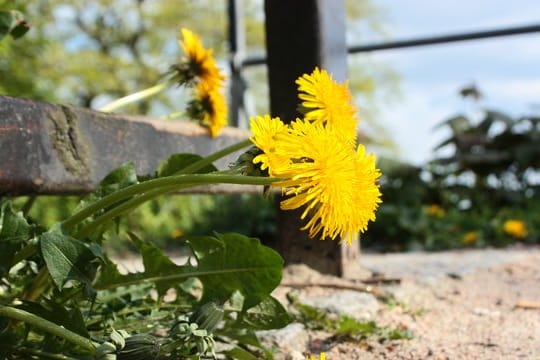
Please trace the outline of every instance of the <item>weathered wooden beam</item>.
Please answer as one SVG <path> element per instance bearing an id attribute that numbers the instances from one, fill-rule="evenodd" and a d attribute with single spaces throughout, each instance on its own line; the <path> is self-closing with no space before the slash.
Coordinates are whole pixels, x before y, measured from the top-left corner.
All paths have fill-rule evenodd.
<path id="1" fill-rule="evenodd" d="M 231 128 L 224 129 L 221 135 L 215 138 L 209 137 L 207 130 L 193 123 L 105 113 L 64 105 L 0 96 L 0 194 L 9 195 L 40 194 L 78 194 L 92 191 L 103 177 L 115 168 L 128 161 L 133 161 L 139 174 L 153 174 L 160 162 L 175 153 L 196 153 L 204 156 L 250 137 L 248 131 Z M 197 188 L 196 192 L 235 192 L 239 190 L 233 186 Z M 219 168 L 226 168 L 240 153 L 236 153 L 216 163 Z M 254 188 L 242 187 L 243 192 Z"/>
<path id="2" fill-rule="evenodd" d="M 330 72 L 337 81 L 345 81 L 347 72 L 347 51 L 345 33 L 345 5 L 343 0 L 301 0 L 289 1 L 265 0 L 267 59 L 269 77 L 271 113 L 286 122 L 293 120 L 298 116 L 297 107 L 299 102 L 295 80 L 304 73 L 311 73 L 316 66 L 323 68 Z M 309 240 L 304 232 L 299 231 L 299 216 L 295 216 L 288 212 L 279 212 L 277 248 L 288 263 L 304 263 L 320 271 L 347 277 L 359 276 L 361 269 L 359 263 L 359 245 L 351 246 L 339 245 L 329 240 L 323 241 Z"/>

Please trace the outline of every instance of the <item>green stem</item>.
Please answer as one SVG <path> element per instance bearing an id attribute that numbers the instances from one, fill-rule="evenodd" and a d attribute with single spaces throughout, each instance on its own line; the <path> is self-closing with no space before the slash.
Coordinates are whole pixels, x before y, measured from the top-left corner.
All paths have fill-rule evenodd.
<path id="1" fill-rule="evenodd" d="M 38 299 L 41 295 L 48 287 L 49 275 L 48 268 L 45 266 L 43 266 L 35 277 L 30 285 L 23 294 L 23 299 L 30 301 L 34 301 Z"/>
<path id="2" fill-rule="evenodd" d="M 102 198 L 64 220 L 62 224 L 64 228 L 68 230 L 77 224 L 101 209 L 117 203 L 134 195 L 140 194 L 154 189 L 159 187 L 163 187 L 177 185 L 183 185 L 196 186 L 199 184 L 206 184 L 223 182 L 226 183 L 247 184 L 260 185 L 270 185 L 275 179 L 256 177 L 238 176 L 226 176 L 214 174 L 196 174 L 190 175 L 182 174 L 149 180 L 144 182 L 135 184 L 124 188 Z M 197 166 L 204 166 L 204 164 L 200 164 Z"/>
<path id="3" fill-rule="evenodd" d="M 61 326 L 26 311 L 8 306 L 0 305 L 0 317 L 7 317 L 15 320 L 22 321 L 35 327 L 52 334 L 60 337 L 78 346 L 87 351 L 91 352 L 95 352 L 95 347 L 91 340 L 77 334 Z"/>
<path id="4" fill-rule="evenodd" d="M 155 307 L 150 308 L 149 306 L 140 306 L 138 307 L 131 307 L 114 313 L 114 316 L 118 318 L 135 313 L 143 311 L 149 311 Z M 155 309 L 164 310 L 169 310 L 169 313 L 173 313 L 175 311 L 182 310 L 185 312 L 191 308 L 189 305 L 183 305 L 162 304 L 160 305 L 156 305 Z M 99 313 L 96 318 L 88 321 L 86 323 L 87 328 L 90 328 L 95 325 L 103 322 L 103 318 Z"/>
<path id="5" fill-rule="evenodd" d="M 249 140 L 244 140 L 220 150 L 201 159 L 189 165 L 178 172 L 177 174 L 186 174 L 193 173 L 201 169 L 217 160 L 221 158 L 244 148 L 251 145 L 253 143 Z"/>
<path id="6" fill-rule="evenodd" d="M 24 216 L 26 217 L 30 211 L 37 198 L 38 197 L 34 195 L 29 197 L 24 204 L 21 210 Z"/>
<path id="7" fill-rule="evenodd" d="M 183 117 L 187 117 L 187 113 L 184 111 L 178 111 L 180 112 L 176 112 L 165 115 L 161 117 L 162 119 L 167 120 L 172 120 L 177 119 Z"/>
<path id="8" fill-rule="evenodd" d="M 100 111 L 106 112 L 110 112 L 134 102 L 150 97 L 157 94 L 161 92 L 170 86 L 172 82 L 164 82 L 146 89 L 126 96 L 116 100 L 98 109 Z"/>
<path id="9" fill-rule="evenodd" d="M 166 355 L 168 354 L 177 348 L 179 348 L 184 342 L 183 338 L 182 340 L 175 340 L 169 343 L 163 344 L 162 345 L 160 349 L 160 354 L 162 355 Z"/>
<path id="10" fill-rule="evenodd" d="M 132 198 L 126 201 L 101 215 L 80 229 L 75 236 L 77 238 L 83 238 L 87 236 L 95 229 L 107 222 L 135 208 L 145 202 L 160 195 L 177 190 L 181 189 L 184 187 L 174 186 L 168 187 L 158 188 Z"/>
<path id="11" fill-rule="evenodd" d="M 18 353 L 27 354 L 31 355 L 38 356 L 39 359 L 43 359 L 64 360 L 78 360 L 75 358 L 64 355 L 45 352 L 39 350 L 27 348 L 25 347 L 16 347 L 18 348 L 14 350 Z"/>
<path id="12" fill-rule="evenodd" d="M 83 238 L 91 233 L 92 231 L 108 221 L 113 219 L 131 210 L 145 202 L 160 195 L 186 188 L 192 187 L 204 184 L 227 183 L 231 184 L 252 185 L 269 185 L 273 182 L 280 179 L 275 178 L 259 177 L 236 175 L 208 174 L 193 174 L 191 175 L 178 175 L 147 181 L 163 180 L 175 178 L 182 179 L 189 179 L 195 177 L 199 180 L 190 182 L 188 180 L 183 184 L 178 182 L 154 188 L 145 193 L 128 200 L 103 214 L 84 226 L 76 235 L 77 238 Z"/>

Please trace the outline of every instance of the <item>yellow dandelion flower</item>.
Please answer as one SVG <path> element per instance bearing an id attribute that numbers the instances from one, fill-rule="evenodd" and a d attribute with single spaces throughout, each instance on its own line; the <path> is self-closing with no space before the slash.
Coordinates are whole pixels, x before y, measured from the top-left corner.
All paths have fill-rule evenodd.
<path id="1" fill-rule="evenodd" d="M 171 237 L 174 238 L 178 238 L 184 235 L 184 232 L 182 230 L 178 229 L 177 230 L 176 228 L 171 231 Z"/>
<path id="2" fill-rule="evenodd" d="M 263 143 L 267 137 L 271 137 L 270 146 L 262 149 L 267 157 L 260 156 L 254 159 L 254 163 L 260 162 L 269 168 L 270 176 L 286 179 L 275 183 L 272 186 L 281 187 L 287 198 L 281 202 L 281 209 L 288 210 L 303 208 L 301 219 L 310 218 L 301 230 L 307 230 L 312 238 L 318 235 L 323 239 L 328 237 L 334 240 L 338 235 L 341 240 L 350 243 L 357 232 L 365 230 L 369 221 L 375 220 L 375 211 L 380 201 L 380 191 L 376 183 L 380 173 L 375 166 L 375 156 L 366 154 L 364 147 L 360 145 L 356 150 L 337 136 L 335 129 L 317 123 L 297 120 L 285 131 L 269 117 L 259 117 L 257 127 L 258 134 L 252 140 L 255 144 Z M 278 132 L 272 132 L 278 127 Z M 268 133 L 260 129 L 266 129 Z"/>
<path id="3" fill-rule="evenodd" d="M 184 83 L 193 83 L 200 82 L 204 83 L 210 88 L 222 88 L 225 77 L 217 66 L 214 58 L 212 49 L 205 49 L 198 35 L 188 29 L 182 28 L 181 31 L 182 39 L 180 45 L 186 55 L 186 59 L 173 67 L 179 82 Z"/>
<path id="4" fill-rule="evenodd" d="M 356 142 L 358 119 L 356 116 L 357 109 L 353 103 L 353 99 L 348 87 L 348 83 L 340 84 L 334 81 L 327 71 L 316 68 L 312 74 L 305 74 L 297 79 L 299 98 L 303 100 L 302 105 L 305 111 L 305 121 L 319 122 L 335 128 L 339 136 L 347 141 Z"/>
<path id="5" fill-rule="evenodd" d="M 511 219 L 504 222 L 503 227 L 503 231 L 509 235 L 519 239 L 523 239 L 527 237 L 528 233 L 526 223 L 520 220 Z"/>
<path id="6" fill-rule="evenodd" d="M 194 99 L 189 102 L 187 109 L 188 115 L 193 119 L 198 120 L 201 125 L 208 127 L 211 135 L 213 137 L 217 136 L 221 130 L 227 123 L 227 116 L 228 110 L 226 100 L 222 93 L 217 89 L 210 88 L 201 83 L 196 86 L 195 91 Z"/>
<path id="7" fill-rule="evenodd" d="M 426 211 L 429 216 L 434 217 L 440 218 L 444 218 L 446 214 L 445 210 L 439 205 L 437 204 L 432 204 L 428 206 L 427 205 Z"/>
<path id="8" fill-rule="evenodd" d="M 273 169 L 283 162 L 288 163 L 289 157 L 280 154 L 276 152 L 277 136 L 279 134 L 287 133 L 289 127 L 281 121 L 279 117 L 272 118 L 268 115 L 252 117 L 250 123 L 253 136 L 250 140 L 264 153 L 257 156 L 253 159 L 253 163 L 260 163 L 260 170 Z"/>
<path id="9" fill-rule="evenodd" d="M 470 231 L 466 233 L 465 233 L 462 239 L 462 243 L 465 245 L 471 245 L 475 243 L 477 241 L 479 234 L 477 231 Z"/>

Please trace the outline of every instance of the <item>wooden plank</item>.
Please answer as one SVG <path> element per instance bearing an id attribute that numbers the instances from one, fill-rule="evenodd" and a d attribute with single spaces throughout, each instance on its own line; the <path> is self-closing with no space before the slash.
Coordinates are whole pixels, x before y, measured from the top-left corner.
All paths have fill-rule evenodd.
<path id="1" fill-rule="evenodd" d="M 0 194 L 7 195 L 42 194 L 80 194 L 92 191 L 103 177 L 115 168 L 127 161 L 133 161 L 139 174 L 152 174 L 161 161 L 175 153 L 196 153 L 204 156 L 250 137 L 248 131 L 227 127 L 217 138 L 210 138 L 207 130 L 193 123 L 105 113 L 69 106 L 10 97 L 0 96 Z M 254 187 L 215 186 L 196 190 L 196 192 L 232 192 L 253 190 Z M 218 168 L 224 169 L 238 157 L 240 151 L 217 162 Z"/>
<path id="2" fill-rule="evenodd" d="M 269 76 L 271 112 L 273 116 L 278 116 L 285 122 L 293 120 L 298 116 L 297 107 L 299 102 L 295 80 L 304 73 L 311 73 L 316 66 L 327 69 L 337 81 L 345 81 L 347 72 L 347 51 L 345 33 L 345 5 L 343 0 L 303 0 L 287 1 L 265 0 L 267 59 Z M 359 264 L 360 247 L 357 243 L 353 246 L 339 245 L 335 242 L 328 240 L 322 242 L 308 238 L 305 232 L 300 231 L 299 213 L 295 215 L 288 212 L 278 214 L 278 235 L 276 247 L 288 263 L 303 263 L 322 272 L 347 277 L 360 277 L 366 275 Z"/>

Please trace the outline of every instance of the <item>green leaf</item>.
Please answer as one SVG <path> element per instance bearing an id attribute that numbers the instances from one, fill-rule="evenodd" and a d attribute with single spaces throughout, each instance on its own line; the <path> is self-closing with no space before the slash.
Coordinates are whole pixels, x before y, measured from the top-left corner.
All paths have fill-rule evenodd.
<path id="1" fill-rule="evenodd" d="M 133 234 L 130 233 L 131 240 L 135 243 L 143 258 L 143 265 L 145 269 L 145 273 L 151 274 L 154 276 L 165 276 L 176 273 L 181 270 L 181 267 L 177 265 L 166 255 L 158 248 L 151 243 L 143 241 Z M 157 282 L 156 287 L 159 295 L 164 295 L 167 290 L 171 287 L 169 282 Z"/>
<path id="2" fill-rule="evenodd" d="M 21 12 L 14 10 L 9 11 L 0 11 L 0 40 L 4 37 L 9 34 L 15 39 L 17 39 L 25 34 L 29 29 L 29 24 L 25 21 L 24 16 Z"/>
<path id="3" fill-rule="evenodd" d="M 254 330 L 243 328 L 226 327 L 221 329 L 217 332 L 218 335 L 227 337 L 239 343 L 244 345 L 248 345 L 260 349 L 264 353 L 265 359 L 273 359 L 273 355 L 271 351 L 261 344 Z M 242 350 L 238 352 L 236 350 L 232 353 L 225 351 L 224 354 L 228 355 L 236 359 L 245 359 L 241 356 L 248 356 L 253 354 L 242 348 L 234 348 Z M 246 357 L 246 359 L 251 359 L 251 357 Z M 260 356 L 255 358 L 259 360 Z"/>
<path id="4" fill-rule="evenodd" d="M 11 36 L 15 39 L 17 39 L 23 36 L 30 30 L 30 26 L 29 25 L 26 21 L 22 20 L 21 20 L 17 22 L 17 23 L 13 28 L 10 33 Z"/>
<path id="5" fill-rule="evenodd" d="M 32 238 L 34 234 L 34 226 L 28 224 L 28 223 L 21 212 L 16 212 L 13 208 L 11 202 L 0 203 L 0 277 L 3 277 L 5 273 L 7 273 L 11 267 L 18 251 L 23 247 L 24 243 Z"/>
<path id="6" fill-rule="evenodd" d="M 10 11 L 0 11 L 0 39 L 1 39 L 7 35 L 8 35 L 12 27 L 12 24 L 14 20 L 13 16 Z"/>
<path id="7" fill-rule="evenodd" d="M 135 165 L 131 162 L 127 162 L 111 172 L 101 181 L 97 190 L 81 200 L 74 211 L 75 212 L 80 211 L 91 204 L 97 202 L 102 198 L 124 188 L 139 182 L 136 172 Z M 119 218 L 117 218 L 105 223 L 101 227 L 93 229 L 91 236 L 91 240 L 100 244 L 103 240 L 103 235 L 106 230 L 115 224 L 118 225 Z M 129 200 L 124 198 L 124 200 L 96 212 L 94 216 L 97 216 L 122 202 Z"/>
<path id="8" fill-rule="evenodd" d="M 20 22 L 14 27 L 10 33 L 11 36 L 15 39 L 17 39 L 21 37 L 26 34 L 29 30 L 30 29 L 29 25 L 25 22 Z"/>
<path id="9" fill-rule="evenodd" d="M 89 286 L 93 279 L 97 268 L 97 258 L 93 251 L 86 246 L 83 242 L 65 235 L 57 233 L 45 233 L 40 236 L 40 245 L 42 254 L 50 274 L 56 285 L 60 288 L 69 280 L 77 280 Z"/>
<path id="10" fill-rule="evenodd" d="M 259 240 L 234 233 L 227 234 L 216 234 L 215 238 L 222 241 L 224 245 L 221 251 L 214 251 L 199 259 L 197 270 L 201 273 L 197 276 L 203 284 L 203 296 L 201 300 L 203 303 L 215 300 L 226 301 L 237 289 L 245 298 L 244 309 L 250 308 L 265 299 L 280 282 L 282 274 L 283 260 L 279 254 L 272 249 L 261 244 Z"/>
<path id="11" fill-rule="evenodd" d="M 186 153 L 181 154 L 174 154 L 160 164 L 157 170 L 157 176 L 161 177 L 170 176 L 175 174 L 186 167 L 204 158 L 199 155 Z M 218 170 L 212 165 L 208 165 L 203 168 L 197 171 L 197 173 L 207 173 L 212 172 Z"/>
<path id="12" fill-rule="evenodd" d="M 148 262 L 155 262 L 142 273 L 120 275 L 117 270 L 106 267 L 94 285 L 96 289 L 107 289 L 140 283 L 149 282 L 165 287 L 177 286 L 179 282 L 192 277 L 198 278 L 203 286 L 202 303 L 213 301 L 223 303 L 237 290 L 245 297 L 244 308 L 248 309 L 259 303 L 269 295 L 281 280 L 283 261 L 280 255 L 272 249 L 262 245 L 258 239 L 251 238 L 238 234 L 218 234 L 214 237 L 191 238 L 188 242 L 199 254 L 196 265 L 187 264 L 180 266 L 163 260 L 161 252 L 150 243 L 140 248 Z M 206 251 L 200 244 L 208 245 Z"/>
<path id="13" fill-rule="evenodd" d="M 97 190 L 100 195 L 103 196 L 107 195 L 115 191 L 134 184 L 138 182 L 135 166 L 133 162 L 127 162 L 114 170 L 107 175 L 100 183 L 98 190 Z"/>
<path id="14" fill-rule="evenodd" d="M 292 319 L 288 312 L 278 300 L 271 296 L 269 296 L 255 306 L 250 308 L 240 316 L 237 326 L 248 327 L 257 330 L 268 330 L 282 328 L 290 323 Z"/>
<path id="15" fill-rule="evenodd" d="M 259 359 L 258 357 L 246 350 L 242 348 L 238 347 L 234 347 L 233 349 L 225 351 L 222 353 L 225 355 L 229 358 L 240 360 L 255 360 Z"/>
<path id="16" fill-rule="evenodd" d="M 23 303 L 17 306 L 17 308 L 24 310 L 45 319 L 62 326 L 69 330 L 74 332 L 84 337 L 90 338 L 88 333 L 81 313 L 78 308 L 67 308 L 59 304 L 57 304 L 52 301 L 48 301 L 45 303 L 40 303 L 25 301 Z"/>
<path id="17" fill-rule="evenodd" d="M 29 225 L 21 212 L 16 212 L 13 208 L 11 202 L 5 202 L 0 209 L 0 243 L 4 242 L 21 243 L 31 238 L 33 234 L 32 235 L 33 226 Z"/>

